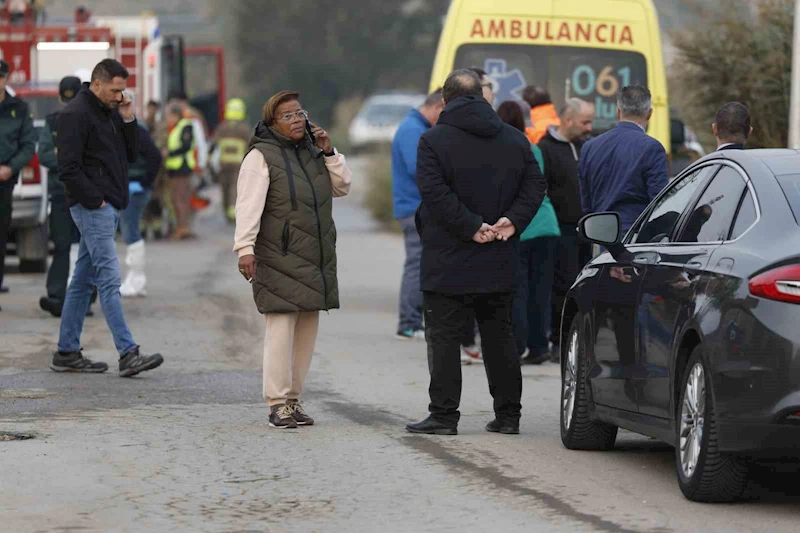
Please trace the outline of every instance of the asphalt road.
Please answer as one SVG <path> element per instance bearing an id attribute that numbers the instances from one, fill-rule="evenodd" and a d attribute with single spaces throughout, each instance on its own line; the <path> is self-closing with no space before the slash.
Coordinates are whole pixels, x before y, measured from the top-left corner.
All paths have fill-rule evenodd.
<path id="1" fill-rule="evenodd" d="M 613 452 L 575 453 L 561 447 L 558 424 L 558 366 L 524 367 L 522 434 L 504 437 L 482 431 L 491 416 L 491 403 L 482 366 L 464 367 L 463 416 L 458 437 L 423 437 L 406 434 L 403 425 L 426 415 L 427 366 L 424 343 L 395 341 L 395 309 L 403 252 L 400 237 L 379 232 L 358 204 L 368 178 L 363 160 L 353 160 L 355 196 L 337 203 L 342 310 L 323 315 L 318 346 L 308 383 L 307 410 L 318 420 L 314 427 L 280 431 L 267 428 L 267 410 L 260 397 L 260 363 L 264 324 L 253 305 L 249 287 L 236 272 L 231 230 L 217 213 L 204 213 L 197 222 L 203 238 L 194 242 L 149 245 L 149 297 L 125 302 L 125 312 L 138 343 L 164 354 L 167 362 L 157 371 L 125 381 L 112 372 L 101 375 L 58 375 L 46 369 L 57 339 L 58 321 L 39 311 L 37 303 L 44 287 L 44 276 L 11 274 L 7 281 L 13 293 L 3 296 L 0 317 L 0 430 L 32 433 L 34 440 L 0 442 L 0 531 L 95 531 L 348 532 L 715 531 L 735 532 L 796 531 L 800 513 L 797 465 L 765 466 L 755 475 L 752 503 L 717 506 L 693 504 L 682 498 L 675 479 L 671 447 L 622 431 Z M 111 338 L 100 315 L 87 321 L 83 341 L 87 355 L 117 366 Z"/>

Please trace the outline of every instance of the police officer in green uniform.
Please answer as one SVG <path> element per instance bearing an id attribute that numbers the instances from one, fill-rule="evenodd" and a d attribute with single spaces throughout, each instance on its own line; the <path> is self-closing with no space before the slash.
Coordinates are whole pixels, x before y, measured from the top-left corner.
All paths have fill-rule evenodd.
<path id="1" fill-rule="evenodd" d="M 0 293 L 9 292 L 2 284 L 5 265 L 5 258 L 8 234 L 12 216 L 12 192 L 17 181 L 20 171 L 27 165 L 34 154 L 36 146 L 36 135 L 27 104 L 21 100 L 12 96 L 6 91 L 6 87 L 10 70 L 9 64 L 5 60 L 0 60 Z"/>
<path id="2" fill-rule="evenodd" d="M 48 272 L 46 284 L 47 296 L 40 298 L 40 308 L 56 317 L 60 317 L 66 293 L 70 269 L 70 251 L 72 244 L 80 242 L 80 235 L 70 213 L 64 184 L 58 179 L 56 145 L 57 120 L 60 110 L 47 116 L 44 127 L 40 130 L 38 153 L 40 163 L 48 169 L 48 189 L 51 205 L 49 219 L 50 238 L 54 244 L 53 260 Z M 59 99 L 62 104 L 66 104 L 74 98 L 82 87 L 80 78 L 73 76 L 67 76 L 59 83 Z"/>

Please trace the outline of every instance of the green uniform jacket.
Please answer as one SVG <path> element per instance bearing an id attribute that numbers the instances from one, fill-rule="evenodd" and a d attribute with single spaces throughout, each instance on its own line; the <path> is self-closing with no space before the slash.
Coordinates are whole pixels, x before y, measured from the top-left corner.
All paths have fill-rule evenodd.
<path id="1" fill-rule="evenodd" d="M 57 156 L 55 147 L 57 127 L 56 129 L 58 111 L 46 116 L 45 125 L 40 129 L 39 136 L 38 154 L 40 164 L 48 169 L 48 191 L 50 195 L 66 195 L 66 189 L 63 183 L 58 179 L 57 166 Z"/>
<path id="2" fill-rule="evenodd" d="M 322 153 L 306 136 L 298 145 L 260 122 L 250 142 L 250 150 L 256 149 L 263 155 L 269 170 L 269 187 L 259 233 L 255 245 L 257 267 L 253 287 L 255 302 L 260 313 L 311 312 L 339 308 L 337 275 L 336 230 L 332 215 L 333 196 L 330 175 L 324 163 Z"/>
<path id="3" fill-rule="evenodd" d="M 13 176 L 7 183 L 13 184 L 17 182 L 19 173 L 30 161 L 36 151 L 36 134 L 27 104 L 6 92 L 4 101 L 0 105 L 0 165 L 7 165 L 13 169 Z"/>

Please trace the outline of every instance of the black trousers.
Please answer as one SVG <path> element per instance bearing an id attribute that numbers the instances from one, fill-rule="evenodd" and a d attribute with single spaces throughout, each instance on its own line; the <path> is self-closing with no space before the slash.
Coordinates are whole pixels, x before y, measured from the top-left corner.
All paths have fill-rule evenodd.
<path id="1" fill-rule="evenodd" d="M 464 335 L 465 324 L 474 316 L 477 321 L 482 340 L 483 356 L 490 392 L 494 400 L 494 410 L 497 417 L 516 422 L 520 419 L 522 384 L 521 368 L 512 329 L 513 293 L 454 295 L 424 292 L 425 322 L 429 369 L 431 378 L 429 390 L 430 400 L 429 410 L 433 418 L 455 427 L 460 419 L 459 407 L 462 387 L 462 370 L 460 360 L 460 349 Z"/>
<path id="2" fill-rule="evenodd" d="M 67 200 L 65 194 L 53 194 L 51 198 L 51 209 L 49 220 L 50 239 L 54 242 L 53 260 L 47 275 L 46 287 L 48 297 L 59 301 L 63 303 L 65 299 L 70 266 L 69 257 L 71 245 L 80 240 L 80 235 L 71 216 Z"/>
<path id="3" fill-rule="evenodd" d="M 4 276 L 6 251 L 8 235 L 11 223 L 12 213 L 12 194 L 14 186 L 11 182 L 0 183 L 0 286 L 2 286 Z"/>

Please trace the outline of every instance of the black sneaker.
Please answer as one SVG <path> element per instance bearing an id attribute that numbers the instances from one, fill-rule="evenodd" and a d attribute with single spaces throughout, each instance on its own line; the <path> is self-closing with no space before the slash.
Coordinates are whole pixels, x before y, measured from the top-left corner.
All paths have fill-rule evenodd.
<path id="1" fill-rule="evenodd" d="M 445 435 L 457 435 L 457 426 L 446 424 L 435 419 L 429 416 L 429 417 L 422 421 L 417 423 L 408 424 L 406 427 L 407 431 L 411 433 L 422 434 Z"/>
<path id="2" fill-rule="evenodd" d="M 314 424 L 314 419 L 308 416 L 305 412 L 301 404 L 297 401 L 291 401 L 287 404 L 292 410 L 292 416 L 298 426 L 309 426 Z"/>
<path id="3" fill-rule="evenodd" d="M 54 372 L 70 372 L 93 373 L 102 373 L 108 371 L 108 365 L 103 362 L 94 362 L 84 357 L 81 352 L 63 353 L 59 352 L 55 352 L 50 367 Z"/>
<path id="4" fill-rule="evenodd" d="M 269 425 L 271 427 L 281 429 L 297 428 L 298 425 L 294 417 L 294 410 L 290 405 L 284 404 L 270 406 Z"/>
<path id="5" fill-rule="evenodd" d="M 487 424 L 485 429 L 489 432 L 505 434 L 519 434 L 519 423 L 505 420 L 501 420 L 496 418 Z"/>
<path id="6" fill-rule="evenodd" d="M 129 352 L 119 360 L 119 377 L 132 377 L 142 372 L 151 370 L 160 366 L 164 360 L 162 356 L 158 353 L 151 355 L 141 354 L 138 347 Z"/>
<path id="7" fill-rule="evenodd" d="M 39 303 L 42 310 L 49 313 L 54 317 L 61 317 L 62 311 L 62 303 L 58 300 L 51 298 L 45 296 L 40 298 Z"/>

